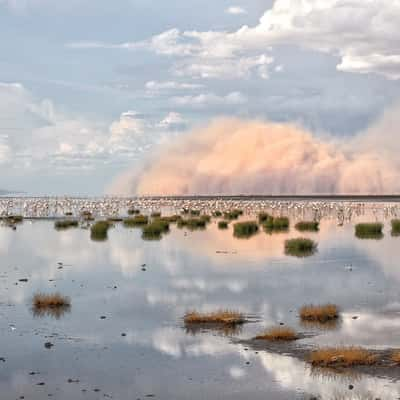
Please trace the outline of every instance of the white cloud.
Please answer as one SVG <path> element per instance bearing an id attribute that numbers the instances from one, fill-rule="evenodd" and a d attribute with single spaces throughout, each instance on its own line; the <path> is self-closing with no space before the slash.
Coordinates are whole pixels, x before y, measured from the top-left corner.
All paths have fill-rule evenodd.
<path id="1" fill-rule="evenodd" d="M 198 71 L 206 71 L 216 64 L 229 65 L 238 60 L 263 54 L 269 47 L 288 44 L 331 54 L 340 58 L 337 68 L 341 71 L 363 73 L 375 73 L 390 79 L 400 79 L 400 31 L 397 26 L 400 19 L 400 0 L 385 0 L 275 0 L 272 8 L 265 12 L 256 26 L 250 27 L 245 25 L 233 32 L 219 31 L 186 31 L 182 32 L 177 29 L 172 29 L 154 36 L 147 41 L 110 45 L 97 43 L 96 46 L 125 48 L 146 48 L 160 55 L 173 56 L 184 60 L 184 64 L 196 63 Z M 223 76 L 213 73 L 213 77 L 223 78 Z M 204 77 L 208 74 L 201 72 L 197 74 Z M 74 45 L 84 47 L 82 43 Z"/>
<path id="2" fill-rule="evenodd" d="M 244 8 L 237 6 L 231 6 L 225 10 L 226 12 L 226 13 L 234 15 L 247 14 L 247 12 Z"/>
<path id="3" fill-rule="evenodd" d="M 149 92 L 174 91 L 172 90 L 191 90 L 200 89 L 204 87 L 204 86 L 200 84 L 186 83 L 171 81 L 166 81 L 162 82 L 158 81 L 148 81 L 145 85 L 146 90 Z"/>
<path id="4" fill-rule="evenodd" d="M 174 112 L 170 112 L 167 116 L 158 123 L 158 127 L 168 130 L 178 129 L 182 129 L 186 126 L 186 122 L 185 120 L 180 113 Z"/>
<path id="5" fill-rule="evenodd" d="M 256 71 L 258 76 L 264 79 L 268 79 L 269 75 L 268 70 L 269 65 L 273 63 L 273 58 L 263 54 L 255 57 L 227 58 L 222 61 L 214 58 L 208 59 L 204 59 L 200 58 L 196 59 L 190 59 L 180 63 L 177 63 L 174 69 L 175 74 L 179 76 L 185 76 L 195 78 L 234 79 L 237 78 L 249 77 L 253 71 Z"/>
<path id="6" fill-rule="evenodd" d="M 0 165 L 9 164 L 19 168 L 41 168 L 50 165 L 59 170 L 75 168 L 95 168 L 99 163 L 122 162 L 131 161 L 132 157 L 136 156 L 158 141 L 164 132 L 183 129 L 185 122 L 180 114 L 171 112 L 160 121 L 151 121 L 135 111 L 124 111 L 117 120 L 110 123 L 86 119 L 81 116 L 68 115 L 59 111 L 50 99 L 36 100 L 29 91 L 22 85 L 18 83 L 0 83 L 0 149 Z"/>
<path id="7" fill-rule="evenodd" d="M 232 92 L 224 96 L 220 96 L 213 93 L 209 93 L 192 96 L 187 96 L 173 97 L 172 100 L 173 103 L 179 106 L 195 107 L 201 108 L 207 106 L 221 106 L 238 105 L 246 103 L 247 99 L 244 95 L 239 92 Z"/>

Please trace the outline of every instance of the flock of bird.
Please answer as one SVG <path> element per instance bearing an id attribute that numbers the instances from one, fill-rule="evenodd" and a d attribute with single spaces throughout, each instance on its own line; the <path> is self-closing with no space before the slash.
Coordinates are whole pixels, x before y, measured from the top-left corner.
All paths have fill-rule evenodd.
<path id="1" fill-rule="evenodd" d="M 273 215 L 283 215 L 292 217 L 296 219 L 305 218 L 319 221 L 324 218 L 336 219 L 339 225 L 347 221 L 351 221 L 353 217 L 364 215 L 366 212 L 377 220 L 396 218 L 399 212 L 399 207 L 397 203 L 322 200 L 314 201 L 269 200 L 245 198 L 240 199 L 218 198 L 183 198 L 179 199 L 171 198 L 118 198 L 114 197 L 94 198 L 51 197 L 41 198 L 17 197 L 13 198 L 0 198 L 0 217 L 18 215 L 32 219 L 49 219 L 62 218 L 66 216 L 79 217 L 84 213 L 89 213 L 95 218 L 109 218 L 126 216 L 129 209 L 136 209 L 145 215 L 155 211 L 160 211 L 164 214 L 168 215 L 182 212 L 184 210 L 197 210 L 205 214 L 211 214 L 217 210 L 222 212 L 234 209 L 241 209 L 245 215 L 255 215 L 261 212 L 267 212 Z"/>

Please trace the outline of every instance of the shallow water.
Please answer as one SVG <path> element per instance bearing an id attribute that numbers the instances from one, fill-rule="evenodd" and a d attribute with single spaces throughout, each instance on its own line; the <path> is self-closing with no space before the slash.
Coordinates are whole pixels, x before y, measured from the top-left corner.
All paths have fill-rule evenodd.
<path id="1" fill-rule="evenodd" d="M 235 339 L 249 339 L 267 327 L 283 323 L 303 332 L 312 332 L 317 335 L 300 341 L 301 346 L 352 344 L 377 348 L 400 347 L 400 314 L 399 269 L 400 238 L 391 237 L 387 219 L 383 240 L 359 240 L 354 237 L 354 220 L 338 226 L 335 218 L 322 220 L 319 233 L 284 233 L 269 235 L 262 232 L 247 240 L 233 238 L 232 230 L 219 231 L 214 220 L 205 231 L 189 232 L 175 228 L 160 241 L 142 241 L 140 231 L 118 225 L 110 231 L 107 242 L 92 242 L 88 230 L 76 229 L 60 232 L 54 230 L 52 221 L 26 221 L 14 231 L 4 226 L 0 227 L 0 358 L 0 387 L 1 399 L 44 399 L 50 395 L 56 399 L 143 399 L 148 398 L 169 399 L 301 399 L 316 396 L 324 399 L 369 398 L 391 399 L 400 397 L 400 383 L 382 377 L 326 375 L 316 372 L 303 362 L 288 356 L 247 349 Z M 247 324 L 232 337 L 220 331 L 185 331 L 182 319 L 185 311 L 193 309 L 208 311 L 222 307 L 237 309 L 256 318 L 256 322 Z M 297 310 L 303 303 L 338 303 L 344 314 L 336 329 L 324 330 L 299 324 Z M 34 315 L 31 308 L 32 295 L 38 291 L 57 291 L 72 298 L 72 308 L 58 318 Z M 318 242 L 318 253 L 302 259 L 284 256 L 284 239 L 299 236 L 311 237 Z M 55 344 L 51 349 L 44 348 L 46 341 Z M 26 277 L 29 282 L 18 282 Z"/>

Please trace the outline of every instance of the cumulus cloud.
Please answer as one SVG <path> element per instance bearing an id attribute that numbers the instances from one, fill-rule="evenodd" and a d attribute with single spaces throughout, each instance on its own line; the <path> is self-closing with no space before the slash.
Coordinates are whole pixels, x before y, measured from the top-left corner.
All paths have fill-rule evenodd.
<path id="1" fill-rule="evenodd" d="M 350 1 L 338 0 L 275 0 L 272 8 L 266 11 L 257 25 L 250 27 L 245 25 L 233 32 L 221 31 L 181 31 L 177 29 L 171 29 L 154 36 L 145 41 L 119 44 L 86 43 L 74 43 L 73 47 L 113 47 L 130 49 L 145 48 L 161 55 L 178 57 L 186 59 L 186 64 L 193 63 L 209 68 L 210 63 L 231 64 L 235 60 L 264 54 L 268 47 L 288 44 L 332 54 L 340 59 L 337 68 L 342 71 L 361 73 L 375 73 L 390 79 L 400 79 L 400 55 L 398 22 L 400 18 L 400 2 L 391 0 L 354 0 Z M 218 78 L 225 78 L 221 73 Z M 178 67 L 178 72 L 183 69 Z"/>
<path id="2" fill-rule="evenodd" d="M 226 9 L 226 13 L 234 15 L 247 14 L 247 11 L 243 8 L 239 6 L 231 6 Z"/>
<path id="3" fill-rule="evenodd" d="M 400 192 L 400 165 L 397 155 L 398 145 L 385 152 L 381 152 L 382 145 L 390 148 L 394 127 L 386 115 L 365 134 L 335 143 L 328 139 L 317 138 L 310 133 L 292 124 L 281 124 L 233 119 L 219 119 L 209 125 L 165 146 L 140 170 L 130 171 L 117 181 L 113 188 L 116 193 L 146 195 L 239 194 L 319 194 L 346 193 L 350 194 L 365 193 L 376 194 Z M 390 125 L 392 130 L 383 130 Z M 375 146 L 377 139 L 381 146 Z"/>
<path id="4" fill-rule="evenodd" d="M 0 164 L 9 164 L 19 168 L 38 168 L 51 166 L 61 170 L 74 168 L 85 169 L 94 169 L 96 165 L 114 162 L 124 162 L 141 153 L 159 140 L 163 133 L 172 130 L 180 130 L 184 128 L 184 120 L 181 115 L 173 112 L 159 120 L 147 120 L 144 115 L 134 111 L 123 112 L 118 119 L 110 123 L 84 118 L 82 116 L 70 115 L 60 111 L 50 99 L 37 100 L 21 83 L 0 83 L 0 115 L 5 116 L 0 119 Z"/>
<path id="5" fill-rule="evenodd" d="M 186 121 L 182 116 L 180 113 L 174 112 L 170 112 L 158 123 L 158 127 L 168 130 L 172 130 L 176 129 L 180 130 L 184 129 L 186 125 Z"/>

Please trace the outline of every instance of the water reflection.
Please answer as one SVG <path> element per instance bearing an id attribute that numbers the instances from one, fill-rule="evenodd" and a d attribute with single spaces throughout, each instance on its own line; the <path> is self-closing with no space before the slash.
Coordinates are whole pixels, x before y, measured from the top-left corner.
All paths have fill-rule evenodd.
<path id="1" fill-rule="evenodd" d="M 49 317 L 57 319 L 57 320 L 63 317 L 67 314 L 71 312 L 71 306 L 69 305 L 64 305 L 66 306 L 52 307 L 37 307 L 33 306 L 31 309 L 32 314 L 36 318 L 40 318 Z"/>
<path id="2" fill-rule="evenodd" d="M 298 341 L 301 346 L 356 344 L 379 348 L 400 346 L 400 306 L 398 292 L 400 273 L 397 261 L 399 253 L 398 239 L 386 234 L 382 241 L 359 241 L 354 236 L 354 224 L 345 222 L 338 228 L 336 220 L 322 219 L 319 232 L 303 234 L 319 243 L 319 251 L 310 258 L 299 259 L 284 256 L 284 241 L 299 236 L 294 230 L 268 236 L 264 231 L 243 242 L 233 237 L 232 226 L 221 232 L 213 221 L 205 231 L 190 231 L 172 226 L 169 234 L 160 241 L 142 241 L 140 230 L 127 230 L 118 224 L 110 231 L 106 242 L 98 243 L 90 241 L 90 231 L 81 229 L 56 232 L 51 222 L 26 222 L 15 231 L 0 227 L 0 253 L 2 260 L 0 279 L 0 303 L 2 354 L 7 361 L 2 367 L 1 391 L 6 399 L 25 395 L 34 400 L 42 399 L 44 393 L 57 393 L 57 399 L 84 398 L 81 389 L 92 390 L 97 387 L 115 398 L 140 398 L 153 393 L 167 399 L 196 399 L 220 397 L 261 399 L 272 398 L 280 400 L 299 397 L 304 393 L 326 399 L 349 395 L 348 384 L 354 385 L 353 398 L 372 395 L 384 399 L 398 398 L 400 394 L 398 384 L 382 378 L 360 377 L 331 377 L 318 373 L 303 362 L 287 356 L 244 349 L 228 337 L 251 338 L 268 327 L 283 323 L 301 332 L 314 334 Z M 259 317 L 259 321 L 234 331 L 194 329 L 182 325 L 182 318 L 187 309 L 214 310 L 226 306 Z M 74 299 L 74 311 L 58 315 L 36 315 L 30 308 L 31 294 L 43 290 L 59 290 Z M 304 304 L 323 304 L 328 302 L 336 303 L 343 311 L 342 319 L 334 326 L 305 326 L 299 321 L 298 310 Z M 39 371 L 41 380 L 46 382 L 46 391 L 39 392 L 36 379 L 29 376 L 29 371 Z M 54 351 L 46 351 L 42 345 L 54 334 Z M 69 378 L 77 379 L 82 383 L 75 385 L 67 384 Z"/>

